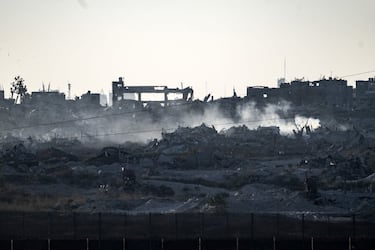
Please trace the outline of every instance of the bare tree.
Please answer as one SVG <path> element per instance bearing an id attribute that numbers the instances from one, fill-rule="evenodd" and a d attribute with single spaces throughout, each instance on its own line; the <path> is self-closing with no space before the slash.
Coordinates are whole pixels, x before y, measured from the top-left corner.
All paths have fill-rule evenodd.
<path id="1" fill-rule="evenodd" d="M 17 75 L 14 79 L 14 82 L 11 83 L 11 89 L 10 87 L 11 96 L 12 100 L 15 94 L 16 96 L 15 103 L 17 103 L 19 99 L 20 103 L 24 102 L 24 100 L 27 95 L 27 88 L 22 77 L 18 76 Z"/>

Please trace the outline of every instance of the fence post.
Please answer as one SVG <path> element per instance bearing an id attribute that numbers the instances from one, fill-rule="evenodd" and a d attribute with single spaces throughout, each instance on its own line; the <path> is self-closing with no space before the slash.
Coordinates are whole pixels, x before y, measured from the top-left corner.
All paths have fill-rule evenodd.
<path id="1" fill-rule="evenodd" d="M 254 240 L 254 213 L 251 213 L 251 223 L 250 227 L 251 233 L 250 232 L 251 240 Z"/>
<path id="2" fill-rule="evenodd" d="M 76 239 L 77 237 L 77 233 L 76 230 L 77 232 L 76 227 L 77 229 L 76 220 L 76 214 L 77 213 L 73 212 L 73 238 Z"/>
<path id="3" fill-rule="evenodd" d="M 23 210 L 22 215 L 22 238 L 24 241 L 25 237 L 25 213 Z"/>
<path id="4" fill-rule="evenodd" d="M 205 225 L 204 224 L 204 213 L 200 213 L 200 222 L 201 226 L 200 224 L 201 230 L 200 229 L 201 233 L 201 237 L 204 237 L 204 232 L 205 234 L 204 229 Z"/>
<path id="5" fill-rule="evenodd" d="M 148 229 L 149 239 L 153 238 L 152 237 L 153 232 L 152 225 L 152 215 L 150 212 L 148 215 L 148 227 L 149 231 Z"/>
<path id="6" fill-rule="evenodd" d="M 302 217 L 302 249 L 304 249 L 305 232 L 305 216 L 303 212 Z"/>
<path id="7" fill-rule="evenodd" d="M 226 225 L 226 236 L 228 237 L 230 233 L 229 226 L 229 217 L 227 212 L 225 213 Z"/>
<path id="8" fill-rule="evenodd" d="M 351 246 L 355 244 L 356 238 L 356 218 L 355 214 L 352 214 L 352 237 Z"/>
<path id="9" fill-rule="evenodd" d="M 51 216 L 50 212 L 47 213 L 48 219 L 48 239 L 52 238 L 51 237 Z"/>
<path id="10" fill-rule="evenodd" d="M 151 246 L 152 230 L 152 223 L 151 219 L 152 220 L 151 216 L 152 216 L 150 212 L 148 215 L 148 230 L 149 228 L 148 233 L 149 237 L 148 238 L 148 249 L 151 250 Z"/>
<path id="11" fill-rule="evenodd" d="M 48 239 L 47 244 L 48 250 L 51 250 L 51 243 L 50 245 L 51 241 L 50 243 L 51 233 L 51 216 L 50 212 L 47 213 L 48 219 Z"/>
<path id="12" fill-rule="evenodd" d="M 124 216 L 123 227 L 123 233 L 124 239 L 127 235 L 126 236 L 127 232 L 127 215 L 125 212 Z"/>
<path id="13" fill-rule="evenodd" d="M 98 214 L 98 239 L 99 237 L 98 246 L 99 250 L 101 249 L 102 232 L 102 215 L 100 211 Z"/>
<path id="14" fill-rule="evenodd" d="M 178 234 L 178 215 L 179 214 L 175 213 L 175 232 L 176 240 L 177 240 L 179 235 Z"/>
<path id="15" fill-rule="evenodd" d="M 279 237 L 279 215 L 277 212 L 276 217 L 276 236 Z"/>

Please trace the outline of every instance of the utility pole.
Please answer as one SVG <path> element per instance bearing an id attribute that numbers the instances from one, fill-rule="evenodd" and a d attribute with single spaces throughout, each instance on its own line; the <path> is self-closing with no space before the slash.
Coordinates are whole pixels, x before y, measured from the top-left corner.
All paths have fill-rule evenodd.
<path id="1" fill-rule="evenodd" d="M 284 59 L 284 81 L 286 81 L 286 56 Z"/>
<path id="2" fill-rule="evenodd" d="M 68 83 L 68 98 L 70 101 L 71 97 L 71 85 L 72 84 Z"/>

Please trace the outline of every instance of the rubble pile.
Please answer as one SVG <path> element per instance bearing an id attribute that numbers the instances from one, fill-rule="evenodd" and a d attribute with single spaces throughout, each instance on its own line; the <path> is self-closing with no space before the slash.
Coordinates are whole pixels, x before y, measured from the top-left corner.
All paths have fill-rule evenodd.
<path id="1" fill-rule="evenodd" d="M 155 146 L 155 150 L 159 153 L 157 162 L 159 165 L 180 168 L 192 168 L 209 167 L 215 165 L 214 160 L 215 149 L 220 143 L 222 136 L 218 134 L 214 127 L 207 127 L 204 123 L 203 125 L 193 128 L 178 127 L 173 133 L 162 133 L 162 139 Z"/>
<path id="2" fill-rule="evenodd" d="M 161 139 L 155 139 L 146 143 L 127 143 L 103 146 L 83 144 L 76 140 L 60 139 L 56 138 L 46 141 L 30 138 L 22 140 L 15 138 L 0 142 L 0 188 L 3 195 L 0 198 L 0 206 L 4 209 L 25 209 L 26 203 L 29 210 L 69 210 L 76 211 L 149 212 L 155 211 L 174 212 L 199 211 L 270 211 L 287 212 L 304 211 L 327 212 L 356 212 L 370 214 L 375 208 L 374 176 L 375 166 L 375 149 L 369 136 L 357 130 L 337 131 L 326 128 L 286 136 L 280 134 L 278 127 L 260 127 L 252 130 L 245 126 L 237 126 L 218 132 L 215 128 L 203 124 L 196 127 L 178 127 L 174 132 L 162 132 Z"/>
<path id="3" fill-rule="evenodd" d="M 32 166 L 37 165 L 36 156 L 32 153 L 30 153 L 22 143 L 14 143 L 16 144 L 12 144 L 4 145 L 2 148 L 1 161 L 3 164 L 7 164 L 11 166 L 17 166 L 21 165 Z"/>

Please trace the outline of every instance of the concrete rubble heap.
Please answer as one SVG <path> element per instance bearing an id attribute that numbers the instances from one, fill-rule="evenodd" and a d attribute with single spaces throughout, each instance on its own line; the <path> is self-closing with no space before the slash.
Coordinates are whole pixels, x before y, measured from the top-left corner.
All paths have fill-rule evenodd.
<path id="1" fill-rule="evenodd" d="M 56 210 L 82 211 L 145 212 L 227 211 L 263 211 L 294 212 L 298 211 L 327 212 L 359 212 L 364 216 L 370 216 L 375 206 L 374 178 L 375 164 L 375 146 L 369 135 L 364 135 L 357 129 L 345 131 L 333 131 L 324 127 L 301 137 L 294 135 L 281 135 L 274 127 L 250 129 L 245 126 L 236 126 L 219 132 L 214 128 L 203 124 L 196 127 L 178 127 L 174 132 L 163 132 L 161 138 L 144 143 L 126 143 L 114 146 L 87 145 L 68 140 L 63 142 L 56 140 L 45 141 L 28 139 L 24 140 L 14 138 L 1 144 L 0 164 L 0 187 L 1 191 L 0 204 L 5 209 L 34 209 L 51 211 Z"/>

